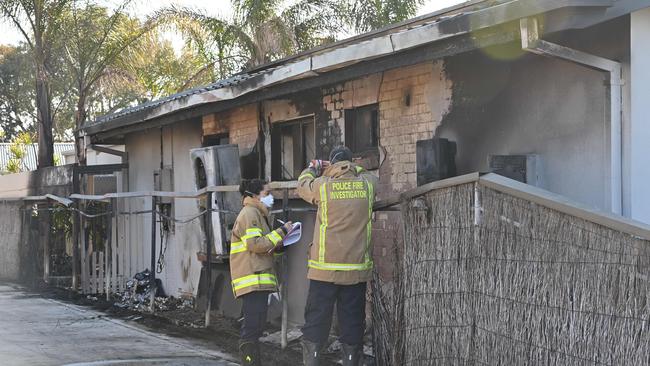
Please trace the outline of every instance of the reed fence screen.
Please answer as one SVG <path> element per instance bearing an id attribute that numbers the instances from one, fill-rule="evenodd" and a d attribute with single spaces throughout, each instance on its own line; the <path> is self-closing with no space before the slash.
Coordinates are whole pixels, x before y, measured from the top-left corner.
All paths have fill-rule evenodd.
<path id="1" fill-rule="evenodd" d="M 474 183 L 435 190 L 402 203 L 404 242 L 397 246 L 395 276 L 390 286 L 382 286 L 378 277 L 373 286 L 373 308 L 375 352 L 379 365 L 650 365 L 650 242 Z"/>

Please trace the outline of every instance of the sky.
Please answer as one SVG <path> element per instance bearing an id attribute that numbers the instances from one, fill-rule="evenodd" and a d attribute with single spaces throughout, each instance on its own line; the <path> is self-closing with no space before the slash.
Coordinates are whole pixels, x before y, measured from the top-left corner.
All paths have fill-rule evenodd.
<path id="1" fill-rule="evenodd" d="M 161 8 L 173 5 L 207 10 L 208 14 L 226 16 L 230 15 L 232 11 L 229 0 L 158 0 L 150 1 L 137 1 L 132 5 L 134 13 L 143 16 Z M 16 44 L 22 39 L 20 33 L 17 31 L 8 23 L 0 21 L 0 44 Z M 463 2 L 463 0 L 425 0 L 425 2 L 418 12 L 418 15 L 426 14 L 441 9 Z M 109 0 L 103 0 L 102 2 L 109 6 L 118 4 L 121 1 Z M 175 42 L 180 40 L 171 40 Z"/>

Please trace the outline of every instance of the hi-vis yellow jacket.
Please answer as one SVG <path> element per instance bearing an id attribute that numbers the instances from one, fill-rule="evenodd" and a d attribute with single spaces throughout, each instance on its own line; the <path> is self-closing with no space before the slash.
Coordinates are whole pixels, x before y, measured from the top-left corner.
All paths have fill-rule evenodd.
<path id="1" fill-rule="evenodd" d="M 373 264 L 372 258 L 371 227 L 372 212 L 377 182 L 377 178 L 363 168 L 345 160 L 332 165 L 325 169 L 322 177 L 317 177 L 312 169 L 305 169 L 299 178 L 298 194 L 305 200 L 318 206 L 313 242 L 310 249 L 308 279 L 347 285 L 370 281 Z"/>
<path id="2" fill-rule="evenodd" d="M 278 284 L 274 268 L 273 250 L 276 246 L 281 245 L 284 233 L 280 228 L 271 232 L 268 220 L 268 210 L 260 201 L 247 196 L 244 200 L 244 205 L 235 222 L 231 235 L 230 268 L 232 280 L 232 286 L 235 298 L 256 291 L 278 291 Z"/>

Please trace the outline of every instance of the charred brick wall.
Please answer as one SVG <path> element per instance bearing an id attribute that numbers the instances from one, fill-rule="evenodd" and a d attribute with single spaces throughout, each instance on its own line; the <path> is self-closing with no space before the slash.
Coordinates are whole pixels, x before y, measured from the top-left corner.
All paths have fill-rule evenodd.
<path id="1" fill-rule="evenodd" d="M 408 67 L 400 68 L 372 75 L 322 89 L 323 117 L 320 123 L 321 137 L 320 142 L 324 158 L 332 147 L 345 142 L 345 110 L 371 104 L 377 103 L 379 108 L 379 124 L 380 168 L 374 171 L 379 177 L 378 199 L 383 199 L 416 186 L 416 141 L 432 138 L 436 129 L 448 111 L 451 101 L 452 87 L 445 74 L 442 61 L 424 63 Z M 401 226 L 400 215 L 392 212 L 377 212 L 373 225 L 373 238 L 375 263 L 385 281 L 392 279 L 393 257 L 396 243 L 401 243 Z"/>
<path id="2" fill-rule="evenodd" d="M 215 135 L 227 133 L 229 134 L 230 143 L 239 145 L 241 151 L 245 152 L 253 148 L 257 140 L 258 136 L 259 116 L 257 103 L 248 105 L 222 112 L 205 115 L 202 120 L 203 132 L 203 136 Z"/>

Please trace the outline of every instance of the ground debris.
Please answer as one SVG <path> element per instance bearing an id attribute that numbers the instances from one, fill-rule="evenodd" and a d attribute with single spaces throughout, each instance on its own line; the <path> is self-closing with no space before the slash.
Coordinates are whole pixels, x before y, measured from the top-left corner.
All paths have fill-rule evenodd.
<path id="1" fill-rule="evenodd" d="M 154 308 L 155 311 L 168 311 L 177 310 L 194 309 L 194 300 L 191 298 L 176 298 L 172 296 L 169 297 L 165 296 L 159 279 L 155 280 L 156 285 L 152 285 L 151 272 L 147 269 L 136 274 L 131 280 L 127 281 L 126 287 L 126 291 L 118 295 L 119 301 L 115 302 L 114 306 L 123 309 L 127 309 L 138 310 L 151 308 L 151 296 L 153 291 L 155 291 Z"/>
<path id="2" fill-rule="evenodd" d="M 260 338 L 260 341 L 266 343 L 280 345 L 282 338 L 282 334 L 280 330 L 276 332 L 272 333 Z M 291 329 L 287 332 L 287 343 L 291 343 L 298 340 L 302 335 L 301 331 L 295 328 Z"/>

